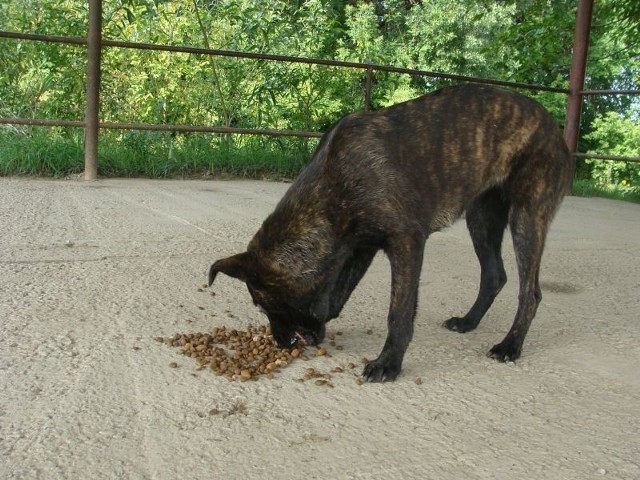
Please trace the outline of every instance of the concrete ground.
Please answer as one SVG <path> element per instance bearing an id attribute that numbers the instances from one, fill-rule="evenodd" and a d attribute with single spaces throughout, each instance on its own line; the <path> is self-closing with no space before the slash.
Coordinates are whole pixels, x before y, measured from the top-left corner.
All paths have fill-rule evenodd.
<path id="1" fill-rule="evenodd" d="M 504 249 L 509 282 L 477 330 L 461 336 L 439 326 L 446 317 L 463 314 L 475 298 L 479 269 L 463 221 L 432 237 L 427 244 L 414 339 L 405 358 L 404 371 L 395 383 L 357 385 L 361 357 L 375 358 L 385 339 L 390 277 L 387 260 L 379 255 L 340 318 L 329 323 L 329 335 L 338 333 L 343 350 L 327 347 L 332 356 L 294 362 L 273 379 L 241 383 L 216 376 L 153 338 L 183 332 L 204 332 L 222 324 L 236 329 L 265 323 L 242 283 L 222 275 L 211 290 L 202 288 L 211 261 L 241 251 L 288 186 L 284 184 L 255 181 L 205 181 L 105 180 L 89 183 L 72 180 L 0 178 L 0 479 L 379 479 L 640 479 L 640 205 L 602 199 L 566 198 L 549 235 L 541 276 L 543 299 L 519 362 L 499 365 L 484 354 L 506 334 L 515 312 L 517 292 L 515 265 L 508 236 Z M 297 381 L 308 366 L 324 371 L 358 362 L 358 368 L 333 376 L 334 389 Z"/>

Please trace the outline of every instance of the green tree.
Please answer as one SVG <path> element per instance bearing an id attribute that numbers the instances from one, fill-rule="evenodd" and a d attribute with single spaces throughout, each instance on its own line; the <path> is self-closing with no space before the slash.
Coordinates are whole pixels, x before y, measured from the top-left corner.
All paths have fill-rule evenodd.
<path id="1" fill-rule="evenodd" d="M 114 0 L 103 4 L 103 36 L 109 39 L 355 61 L 563 87 L 567 87 L 576 11 L 576 0 L 428 0 L 179 0 Z M 345 112 L 362 109 L 366 71 L 321 66 L 113 48 L 103 48 L 101 115 L 103 120 L 160 123 L 198 124 L 323 131 Z M 84 109 L 86 59 L 84 47 L 0 39 L 0 116 L 82 119 Z M 640 81 L 640 3 L 635 0 L 600 0 L 595 2 L 586 87 L 593 89 L 637 88 Z M 636 96 L 589 97 L 584 105 L 580 150 L 602 153 L 631 152 L 638 119 Z M 85 37 L 87 28 L 87 3 L 83 0 L 5 0 L 0 3 L 0 29 Z M 376 72 L 373 79 L 372 106 L 378 108 L 411 98 L 451 82 L 431 78 Z M 108 131 L 109 141 L 127 146 L 142 145 L 146 157 L 153 157 L 160 147 L 176 148 L 191 141 L 192 135 Z M 254 148 L 259 151 L 284 149 L 288 140 L 233 136 L 209 136 L 200 141 L 206 148 L 221 149 L 225 154 L 235 148 Z M 567 102 L 564 95 L 528 92 L 549 108 L 562 125 Z M 638 182 L 631 173 L 604 174 L 597 163 L 581 162 L 583 174 L 614 181 Z M 49 134 L 72 135 L 75 142 L 81 142 L 79 131 L 51 130 Z M 314 143 L 303 141 L 302 156 Z M 20 128 L 20 135 L 28 135 L 35 130 Z"/>
<path id="2" fill-rule="evenodd" d="M 593 123 L 591 133 L 587 134 L 587 139 L 593 145 L 593 149 L 588 153 L 603 153 L 618 156 L 640 157 L 640 109 L 636 108 L 628 115 L 622 116 L 616 112 L 609 112 L 596 118 Z M 591 176 L 602 185 L 613 184 L 625 187 L 634 186 L 640 186 L 640 163 L 612 161 L 587 160 L 587 164 L 591 166 Z"/>

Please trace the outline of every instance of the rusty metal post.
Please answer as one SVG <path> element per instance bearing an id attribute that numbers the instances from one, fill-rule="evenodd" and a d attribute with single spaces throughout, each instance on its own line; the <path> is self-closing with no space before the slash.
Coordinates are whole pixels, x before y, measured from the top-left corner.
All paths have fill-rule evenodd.
<path id="1" fill-rule="evenodd" d="M 371 108 L 371 89 L 372 81 L 373 69 L 370 65 L 366 71 L 365 95 L 364 102 L 364 110 L 368 112 Z"/>
<path id="2" fill-rule="evenodd" d="M 582 96 L 580 92 L 584 89 L 584 83 L 592 13 L 593 0 L 579 0 L 576 21 L 576 25 L 572 58 L 572 63 L 569 81 L 570 85 L 569 90 L 565 128 L 564 133 L 566 142 L 572 154 L 576 152 L 578 143 L 582 102 Z"/>
<path id="3" fill-rule="evenodd" d="M 99 117 L 100 64 L 101 47 L 102 5 L 102 0 L 89 0 L 89 24 L 87 38 L 87 79 L 85 118 L 85 168 L 84 179 L 90 181 L 97 179 L 98 155 Z"/>

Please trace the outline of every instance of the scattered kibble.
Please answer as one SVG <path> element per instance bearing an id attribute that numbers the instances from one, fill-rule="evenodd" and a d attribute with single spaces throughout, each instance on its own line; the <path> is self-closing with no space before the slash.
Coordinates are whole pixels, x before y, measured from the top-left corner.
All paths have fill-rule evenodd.
<path id="1" fill-rule="evenodd" d="M 305 353 L 305 345 L 297 344 L 289 349 L 282 349 L 277 346 L 273 338 L 270 325 L 256 327 L 252 326 L 245 330 L 241 330 L 224 327 L 216 327 L 209 333 L 176 334 L 172 337 L 155 337 L 157 341 L 176 348 L 185 356 L 194 359 L 197 365 L 196 372 L 207 368 L 217 375 L 226 377 L 229 381 L 242 381 L 257 380 L 262 376 L 271 379 L 283 369 L 296 360 L 307 361 L 311 358 Z M 296 380 L 302 383 L 312 379 L 317 386 L 333 387 L 330 381 L 333 374 L 340 373 L 357 368 L 352 361 L 345 366 L 334 366 L 328 374 L 313 368 L 307 368 L 302 378 Z M 311 357 L 331 357 L 328 351 L 319 345 Z M 170 362 L 169 368 L 178 368 L 178 362 Z M 336 350 L 343 350 L 342 346 L 333 343 Z M 360 376 L 355 382 L 362 385 L 363 381 Z M 361 362 L 365 364 L 369 361 L 363 357 Z M 336 335 L 342 335 L 341 331 Z"/>
<path id="2" fill-rule="evenodd" d="M 415 384 L 420 385 L 422 384 L 422 379 L 421 377 L 417 377 L 415 380 Z"/>

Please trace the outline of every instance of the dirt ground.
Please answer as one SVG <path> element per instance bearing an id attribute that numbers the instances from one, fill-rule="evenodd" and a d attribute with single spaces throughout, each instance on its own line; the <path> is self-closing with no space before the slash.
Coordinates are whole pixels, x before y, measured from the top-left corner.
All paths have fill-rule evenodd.
<path id="1" fill-rule="evenodd" d="M 503 246 L 509 282 L 477 330 L 461 336 L 439 326 L 444 319 L 464 313 L 474 300 L 480 272 L 463 221 L 428 239 L 414 339 L 405 358 L 404 371 L 395 383 L 357 385 L 362 357 L 375 358 L 385 339 L 390 275 L 387 260 L 380 254 L 342 314 L 328 329 L 344 348 L 326 347 L 332 356 L 294 362 L 272 380 L 229 382 L 153 339 L 181 332 L 204 332 L 221 325 L 238 328 L 267 323 L 240 282 L 221 275 L 212 289 L 201 290 L 211 261 L 241 251 L 288 186 L 284 184 L 255 181 L 58 180 L 2 178 L 0 190 L 0 479 L 390 479 L 640 479 L 640 205 L 601 199 L 567 198 L 555 221 L 547 244 L 541 276 L 543 299 L 519 362 L 499 365 L 484 354 L 506 334 L 515 312 L 517 292 L 515 264 L 509 236 Z M 358 367 L 332 377 L 333 388 L 298 381 L 309 366 L 324 372 L 353 361 Z"/>

